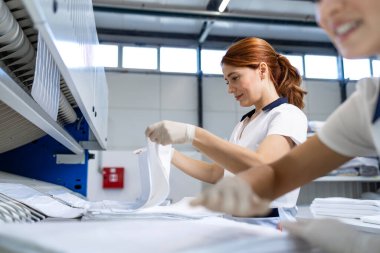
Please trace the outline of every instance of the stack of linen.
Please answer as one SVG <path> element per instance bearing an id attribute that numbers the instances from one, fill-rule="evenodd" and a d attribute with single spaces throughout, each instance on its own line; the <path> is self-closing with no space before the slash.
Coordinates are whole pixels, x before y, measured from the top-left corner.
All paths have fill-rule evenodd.
<path id="1" fill-rule="evenodd" d="M 314 199 L 310 207 L 311 212 L 315 216 L 334 216 L 334 217 L 359 219 L 364 216 L 380 215 L 380 200 L 363 200 L 347 198 L 335 197 L 329 198 L 318 198 Z"/>
<path id="2" fill-rule="evenodd" d="M 319 131 L 323 126 L 325 123 L 325 121 L 309 121 L 308 124 L 308 128 L 307 133 L 308 131 L 308 137 L 312 136 L 313 135 Z"/>
<path id="3" fill-rule="evenodd" d="M 362 176 L 369 177 L 378 176 L 379 174 L 379 161 L 377 157 L 356 157 L 351 160 L 347 162 L 342 165 L 337 169 L 332 171 L 327 175 L 334 176 Z"/>

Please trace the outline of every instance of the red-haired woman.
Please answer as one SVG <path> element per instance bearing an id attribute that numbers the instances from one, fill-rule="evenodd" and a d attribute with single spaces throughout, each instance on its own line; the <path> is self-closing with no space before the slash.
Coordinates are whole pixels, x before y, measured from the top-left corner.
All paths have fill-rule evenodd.
<path id="1" fill-rule="evenodd" d="M 169 121 L 163 121 L 153 124 L 146 129 L 146 135 L 152 141 L 163 145 L 172 144 L 191 143 L 194 147 L 213 160 L 213 163 L 192 159 L 175 150 L 172 157 L 172 163 L 178 168 L 189 175 L 202 181 L 214 184 L 224 177 L 241 172 L 258 163 L 269 163 L 278 159 L 287 153 L 295 146 L 305 141 L 307 134 L 307 118 L 301 110 L 304 106 L 303 99 L 305 92 L 301 88 L 301 78 L 295 67 L 291 65 L 286 57 L 277 53 L 271 45 L 264 40 L 257 38 L 246 38 L 231 45 L 222 60 L 221 64 L 228 91 L 239 103 L 243 107 L 255 107 L 252 111 L 244 115 L 233 131 L 230 140 L 226 141 L 199 127 L 187 124 Z M 273 209 L 269 217 L 253 220 L 256 224 L 263 220 L 265 224 L 269 223 L 277 226 L 280 217 L 285 217 L 288 212 L 295 214 L 295 207 L 299 192 L 299 188 L 271 202 Z M 231 196 L 231 198 L 238 198 L 241 196 Z M 229 205 L 228 201 L 224 201 L 226 205 Z"/>

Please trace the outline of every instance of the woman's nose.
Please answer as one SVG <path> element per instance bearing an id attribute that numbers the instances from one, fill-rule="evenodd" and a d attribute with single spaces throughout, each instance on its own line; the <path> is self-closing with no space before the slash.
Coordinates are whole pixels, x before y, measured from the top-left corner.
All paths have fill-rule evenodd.
<path id="1" fill-rule="evenodd" d="M 233 87 L 229 84 L 228 85 L 228 89 L 227 87 L 228 93 L 233 93 L 234 91 Z"/>

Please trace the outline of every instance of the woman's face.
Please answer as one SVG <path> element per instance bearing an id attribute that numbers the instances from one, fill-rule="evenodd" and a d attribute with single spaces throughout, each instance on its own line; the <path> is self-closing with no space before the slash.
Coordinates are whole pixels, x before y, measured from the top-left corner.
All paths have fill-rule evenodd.
<path id="1" fill-rule="evenodd" d="M 260 83 L 259 69 L 255 70 L 251 68 L 245 67 L 237 67 L 227 64 L 223 64 L 222 69 L 226 82 L 228 86 L 228 93 L 232 94 L 242 107 L 248 107 L 256 104 L 261 98 L 262 90 L 261 81 Z"/>
<path id="2" fill-rule="evenodd" d="M 319 24 L 327 33 L 341 54 L 347 58 L 360 58 L 380 54 L 380 0 L 318 0 L 317 3 L 317 20 Z"/>

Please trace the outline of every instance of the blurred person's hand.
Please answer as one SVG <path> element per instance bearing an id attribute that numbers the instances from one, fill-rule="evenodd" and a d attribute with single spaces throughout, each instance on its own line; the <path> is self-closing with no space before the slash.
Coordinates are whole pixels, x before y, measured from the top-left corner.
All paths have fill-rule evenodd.
<path id="1" fill-rule="evenodd" d="M 153 124 L 147 127 L 145 134 L 151 141 L 163 145 L 173 144 L 177 144 L 192 143 L 195 133 L 195 126 L 193 125 L 182 123 L 171 121 L 164 120 Z"/>
<path id="2" fill-rule="evenodd" d="M 312 219 L 295 222 L 282 222 L 283 228 L 289 232 L 289 234 L 303 239 L 310 243 L 310 244 L 323 250 L 329 253 L 369 253 L 380 252 L 380 241 L 378 236 L 371 234 L 357 231 L 351 226 L 333 219 Z"/>
<path id="3" fill-rule="evenodd" d="M 222 179 L 214 186 L 203 192 L 190 203 L 193 206 L 201 205 L 213 211 L 222 212 L 236 216 L 240 216 L 245 217 L 257 215 L 264 215 L 270 212 L 269 206 L 270 202 L 259 198 L 252 190 L 249 184 L 241 178 L 235 176 L 233 177 L 227 177 Z"/>

